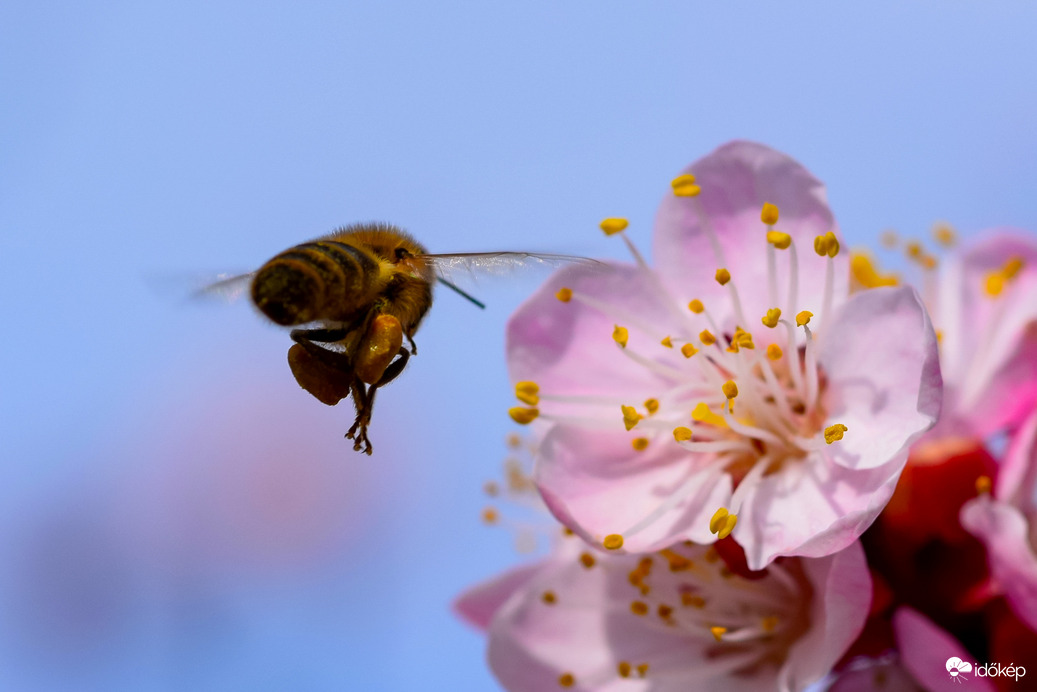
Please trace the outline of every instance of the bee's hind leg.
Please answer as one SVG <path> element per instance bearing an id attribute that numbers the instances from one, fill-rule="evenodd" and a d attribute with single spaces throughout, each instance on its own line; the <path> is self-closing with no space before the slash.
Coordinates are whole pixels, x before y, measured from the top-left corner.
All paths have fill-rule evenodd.
<path id="1" fill-rule="evenodd" d="M 327 366 L 347 373 L 352 372 L 353 368 L 352 357 L 344 353 L 319 345 L 317 343 L 330 343 L 344 339 L 350 333 L 345 329 L 315 329 L 309 330 L 297 329 L 290 332 L 290 337 L 320 362 Z"/>
<path id="2" fill-rule="evenodd" d="M 354 451 L 362 451 L 368 455 L 372 454 L 372 446 L 367 435 L 367 429 L 370 423 L 373 410 L 373 403 L 377 389 L 387 384 L 400 375 L 409 359 L 410 351 L 401 347 L 398 353 L 398 358 L 391 362 L 377 382 L 366 387 L 359 378 L 354 378 L 352 389 L 353 399 L 358 414 L 352 426 L 346 434 L 346 439 L 354 439 Z"/>

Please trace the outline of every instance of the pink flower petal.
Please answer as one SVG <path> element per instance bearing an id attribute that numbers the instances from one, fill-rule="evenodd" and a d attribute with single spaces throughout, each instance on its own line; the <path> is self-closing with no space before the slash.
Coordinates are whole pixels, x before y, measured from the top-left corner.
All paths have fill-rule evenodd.
<path id="1" fill-rule="evenodd" d="M 940 412 L 942 385 L 935 334 L 924 307 L 913 287 L 873 289 L 856 294 L 836 312 L 834 322 L 826 328 L 822 338 L 820 361 L 829 381 L 828 421 L 843 423 L 849 429 L 843 438 L 825 450 L 835 462 L 852 469 L 865 469 L 883 466 L 906 450 L 911 443 L 934 424 Z"/>
<path id="2" fill-rule="evenodd" d="M 893 616 L 893 626 L 903 665 L 923 688 L 931 692 L 963 688 L 948 673 L 946 666 L 949 659 L 958 658 L 975 665 L 975 661 L 963 645 L 918 612 L 906 607 L 900 607 Z M 994 692 L 995 688 L 988 678 L 977 676 L 974 672 L 961 674 L 968 679 L 963 681 L 970 690 L 980 690 L 984 692 Z"/>
<path id="3" fill-rule="evenodd" d="M 542 562 L 516 567 L 482 583 L 468 589 L 457 598 L 453 604 L 453 610 L 465 621 L 480 630 L 487 630 L 494 616 L 513 594 L 527 585 L 543 567 Z"/>
<path id="4" fill-rule="evenodd" d="M 587 541 L 600 546 L 605 535 L 623 533 L 664 502 L 672 491 L 688 481 L 694 470 L 691 463 L 694 457 L 673 443 L 670 433 L 662 434 L 642 452 L 634 452 L 629 441 L 636 433 L 583 430 L 556 426 L 541 444 L 541 454 L 551 462 L 538 465 L 535 480 L 548 507 L 560 521 L 582 535 Z M 625 536 L 624 551 L 644 552 L 664 547 L 679 537 L 702 543 L 710 543 L 715 539 L 709 531 L 709 521 L 713 513 L 729 499 L 731 491 L 730 477 L 719 473 L 709 482 L 696 483 L 683 500 L 642 531 L 632 536 Z"/>
<path id="5" fill-rule="evenodd" d="M 765 201 L 777 205 L 781 215 L 775 228 L 791 235 L 799 253 L 799 302 L 795 310 L 809 310 L 818 316 L 821 312 L 826 260 L 814 254 L 814 237 L 837 229 L 827 202 L 824 186 L 800 164 L 784 154 L 754 142 L 735 141 L 722 146 L 682 171 L 694 174 L 702 190 L 696 198 L 665 196 L 656 218 L 653 254 L 658 272 L 684 294 L 681 299 L 700 298 L 723 324 L 730 318 L 728 291 L 710 279 L 720 266 L 702 220 L 706 219 L 719 241 L 727 267 L 736 283 L 748 287 L 756 285 L 763 289 L 744 290 L 741 297 L 752 326 L 773 306 L 767 292 L 768 265 L 764 238 L 767 228 L 759 218 Z M 848 253 L 842 252 L 834 259 L 834 296 L 847 295 Z M 788 250 L 777 252 L 777 277 L 779 294 L 784 296 L 789 281 Z M 784 297 L 778 306 L 786 309 Z"/>
<path id="6" fill-rule="evenodd" d="M 993 576 L 1001 586 L 1009 603 L 1017 616 L 1030 627 L 1037 632 L 1037 556 L 1029 540 L 1030 528 L 1026 519 L 1019 510 L 1008 504 L 994 500 L 987 495 L 970 501 L 962 508 L 961 521 L 963 526 L 985 543 L 988 553 L 988 559 Z"/>

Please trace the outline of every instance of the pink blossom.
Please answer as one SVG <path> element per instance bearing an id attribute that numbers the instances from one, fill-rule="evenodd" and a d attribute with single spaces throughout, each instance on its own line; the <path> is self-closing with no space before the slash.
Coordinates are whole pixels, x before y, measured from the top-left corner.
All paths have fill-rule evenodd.
<path id="1" fill-rule="evenodd" d="M 839 553 L 818 559 L 788 558 L 771 564 L 762 578 L 748 579 L 731 573 L 711 547 L 681 544 L 648 556 L 580 552 L 578 541 L 570 540 L 550 557 L 534 567 L 513 571 L 462 596 L 456 607 L 471 622 L 489 626 L 489 664 L 506 690 L 539 692 L 556 689 L 672 692 L 691 689 L 758 690 L 801 690 L 825 676 L 859 633 L 866 618 L 872 589 L 860 545 L 855 543 Z"/>
<path id="2" fill-rule="evenodd" d="M 1017 426 L 1037 402 L 1037 238 L 1018 229 L 998 228 L 985 232 L 980 240 L 962 252 L 949 255 L 926 294 L 934 325 L 941 335 L 940 352 L 945 389 L 941 421 L 927 438 L 972 436 L 982 438 L 1000 430 Z"/>
<path id="3" fill-rule="evenodd" d="M 985 544 L 991 573 L 1017 616 L 1031 628 L 1037 632 L 1037 408 L 1015 435 L 1004 459 L 992 497 L 987 492 L 967 503 L 962 509 L 960 518 L 962 525 Z"/>
<path id="4" fill-rule="evenodd" d="M 520 422 L 532 419 L 543 437 L 535 480 L 551 512 L 585 540 L 634 552 L 654 551 L 685 539 L 704 544 L 730 534 L 745 548 L 750 568 L 759 570 L 781 555 L 826 556 L 851 545 L 889 500 L 912 442 L 935 422 L 940 407 L 941 387 L 935 335 L 920 299 L 911 287 L 883 288 L 847 296 L 847 265 L 821 183 L 786 155 L 754 143 L 733 141 L 686 169 L 659 210 L 655 232 L 656 269 L 650 268 L 628 241 L 636 263 L 572 268 L 557 273 L 511 317 L 508 335 L 509 367 L 523 401 L 536 407 L 513 413 Z M 612 231 L 626 224 L 611 220 L 602 227 Z"/>

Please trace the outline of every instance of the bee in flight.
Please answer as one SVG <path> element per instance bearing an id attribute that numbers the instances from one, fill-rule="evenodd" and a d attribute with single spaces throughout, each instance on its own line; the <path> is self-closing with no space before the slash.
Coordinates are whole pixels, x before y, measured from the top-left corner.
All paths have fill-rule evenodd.
<path id="1" fill-rule="evenodd" d="M 295 246 L 273 257 L 255 272 L 227 278 L 202 289 L 202 293 L 232 297 L 248 288 L 254 305 L 278 326 L 297 327 L 289 333 L 294 343 L 287 352 L 289 365 L 298 385 L 329 407 L 352 395 L 357 417 L 345 437 L 354 440 L 354 450 L 373 453 L 368 434 L 376 391 L 399 376 L 411 356 L 418 354 L 413 337 L 432 303 L 433 287 L 437 280 L 479 306 L 486 307 L 449 281 L 443 274 L 456 269 L 479 271 L 503 270 L 528 264 L 575 262 L 597 264 L 595 260 L 565 255 L 518 252 L 431 254 L 404 230 L 383 222 L 349 225 L 321 238 Z"/>

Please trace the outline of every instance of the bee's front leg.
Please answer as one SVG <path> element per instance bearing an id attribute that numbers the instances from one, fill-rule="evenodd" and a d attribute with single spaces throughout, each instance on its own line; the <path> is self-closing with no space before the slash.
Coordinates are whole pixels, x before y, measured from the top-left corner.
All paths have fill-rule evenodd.
<path id="1" fill-rule="evenodd" d="M 388 365 L 377 382 L 367 386 L 358 377 L 354 378 L 353 387 L 353 398 L 357 413 L 354 423 L 346 435 L 347 439 L 354 439 L 354 451 L 361 451 L 362 445 L 364 453 L 371 455 L 372 447 L 367 435 L 367 430 L 371 420 L 375 395 L 378 389 L 390 382 L 400 375 L 409 359 L 410 353 L 407 349 L 401 347 L 397 353 L 398 357 Z"/>

